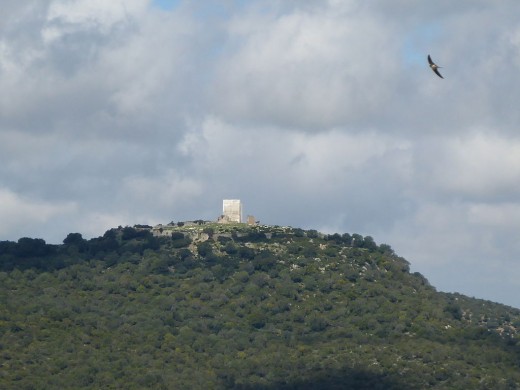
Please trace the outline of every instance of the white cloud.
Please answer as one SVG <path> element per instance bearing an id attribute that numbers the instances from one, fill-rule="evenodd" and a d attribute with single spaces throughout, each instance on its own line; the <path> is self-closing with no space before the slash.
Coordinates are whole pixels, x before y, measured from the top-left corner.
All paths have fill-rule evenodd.
<path id="1" fill-rule="evenodd" d="M 76 0 L 72 2 L 65 0 L 60 0 L 51 2 L 47 15 L 47 25 L 42 32 L 45 43 L 48 43 L 60 38 L 64 35 L 85 30 L 94 30 L 98 33 L 107 34 L 117 24 L 128 20 L 136 15 L 142 14 L 146 9 L 149 0 L 113 0 L 109 1 L 97 0 Z"/>
<path id="2" fill-rule="evenodd" d="M 214 92 L 215 105 L 223 116 L 232 120 L 258 121 L 267 124 L 274 122 L 288 126 L 302 128 L 311 127 L 321 129 L 344 124 L 364 123 L 369 112 L 379 112 L 384 115 L 387 101 L 393 97 L 395 84 L 393 78 L 398 75 L 396 58 L 399 43 L 390 37 L 394 34 L 393 26 L 382 20 L 372 18 L 361 10 L 356 9 L 338 13 L 336 8 L 324 7 L 320 9 L 299 10 L 283 15 L 252 15 L 242 16 L 231 22 L 229 29 L 231 52 L 221 59 Z"/>
<path id="3" fill-rule="evenodd" d="M 164 175 L 152 178 L 140 176 L 132 176 L 125 178 L 122 191 L 127 199 L 131 199 L 135 202 L 149 203 L 149 211 L 155 210 L 159 214 L 164 210 L 170 209 L 174 205 L 179 206 L 188 203 L 194 198 L 199 197 L 204 194 L 205 185 L 195 178 L 189 177 L 183 177 L 174 171 L 168 169 Z"/>
<path id="4" fill-rule="evenodd" d="M 428 143 L 419 146 L 419 150 L 425 153 L 417 158 L 422 165 L 420 173 L 430 169 L 430 174 L 421 178 L 426 188 L 434 193 L 444 192 L 444 196 L 457 197 L 463 197 L 476 200 L 506 200 L 520 197 L 520 139 L 508 137 L 491 131 L 478 131 L 460 136 L 453 136 L 436 139 L 429 139 Z"/>
<path id="5" fill-rule="evenodd" d="M 478 203 L 469 205 L 469 209 L 468 222 L 481 226 L 491 232 L 496 231 L 501 234 L 505 234 L 520 229 L 520 202 L 506 202 L 494 204 Z"/>
<path id="6" fill-rule="evenodd" d="M 385 171 L 390 166 L 397 176 L 404 180 L 409 173 L 409 161 L 408 150 L 410 146 L 406 140 L 391 138 L 375 132 L 359 133 L 352 134 L 343 132 L 339 130 L 334 130 L 326 133 L 320 133 L 315 135 L 302 133 L 291 137 L 291 144 L 287 151 L 294 155 L 292 172 L 299 176 L 301 182 L 315 188 L 330 183 L 341 181 L 342 178 L 347 178 L 354 172 L 358 174 L 375 162 L 379 165 L 380 161 L 386 161 Z"/>
<path id="7" fill-rule="evenodd" d="M 0 225 L 0 235 L 7 236 L 13 239 L 13 234 L 20 234 L 24 235 L 24 231 L 28 232 L 35 231 L 34 227 L 42 224 L 46 224 L 53 219 L 65 214 L 73 213 L 77 207 L 76 203 L 70 202 L 57 203 L 26 198 L 6 188 L 0 188 L 0 219 L 2 222 Z"/>

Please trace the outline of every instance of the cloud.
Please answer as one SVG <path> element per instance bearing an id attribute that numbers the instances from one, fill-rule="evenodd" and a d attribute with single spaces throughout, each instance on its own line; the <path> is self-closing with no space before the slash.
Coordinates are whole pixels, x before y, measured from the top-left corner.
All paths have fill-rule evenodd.
<path id="1" fill-rule="evenodd" d="M 49 203 L 31 199 L 22 196 L 4 188 L 0 188 L 0 219 L 2 223 L 0 226 L 0 235 L 14 239 L 13 235 L 16 234 L 25 236 L 24 232 L 35 231 L 30 227 L 45 224 L 53 219 L 62 215 L 74 212 L 77 206 L 73 202 L 57 203 Z"/>
<path id="2" fill-rule="evenodd" d="M 125 178 L 122 190 L 126 198 L 136 203 L 149 203 L 149 212 L 154 212 L 160 215 L 164 210 L 168 210 L 175 205 L 182 205 L 189 204 L 191 199 L 201 197 L 204 193 L 205 185 L 195 178 L 183 176 L 176 172 L 167 170 L 162 176 L 153 178 L 141 176 L 129 177 Z"/>
<path id="3" fill-rule="evenodd" d="M 508 202 L 506 202 L 499 204 L 484 204 L 480 203 L 472 204 L 469 211 L 469 221 L 478 224 L 487 228 L 491 231 L 496 228 L 500 229 L 503 233 L 510 230 L 520 228 L 520 204 Z"/>
<path id="4" fill-rule="evenodd" d="M 86 30 L 92 30 L 99 34 L 108 34 L 114 26 L 137 15 L 142 14 L 146 9 L 149 0 L 132 0 L 128 1 L 120 0 L 115 0 L 108 3 L 98 0 L 78 0 L 72 3 L 64 1 L 55 1 L 51 3 L 47 13 L 47 25 L 43 31 L 44 41 L 48 43 L 60 38 L 64 35 Z"/>
<path id="5" fill-rule="evenodd" d="M 190 91 L 200 82 L 198 72 L 191 65 L 206 48 L 203 35 L 195 24 L 183 14 L 145 13 L 148 1 L 116 2 L 67 2 L 55 1 L 50 4 L 47 12 L 25 15 L 12 39 L 4 39 L 0 45 L 4 54 L 0 79 L 3 121 L 7 125 L 33 131 L 51 131 L 57 127 L 72 127 L 100 135 L 108 135 L 125 129 L 128 137 L 136 132 L 165 130 L 166 121 L 170 122 L 169 131 L 190 112 Z M 20 29 L 27 24 L 34 25 L 29 39 L 21 39 L 26 33 Z"/>
<path id="6" fill-rule="evenodd" d="M 387 103 L 391 98 L 398 78 L 397 41 L 391 38 L 396 29 L 393 25 L 364 13 L 363 9 L 326 6 L 318 9 L 300 9 L 284 14 L 251 14 L 231 20 L 228 29 L 229 40 L 225 52 L 218 65 L 215 87 L 212 92 L 217 113 L 226 119 L 269 124 L 274 122 L 289 128 L 300 128 L 324 129 L 342 125 L 350 126 L 370 123 L 370 113 L 377 112 L 383 117 L 387 114 Z"/>
<path id="7" fill-rule="evenodd" d="M 495 202 L 498 201 L 518 199 L 520 192 L 520 140 L 491 132 L 477 132 L 460 137 L 452 137 L 442 140 L 436 149 L 431 143 L 424 147 L 429 149 L 426 155 L 428 159 L 435 160 L 435 165 L 432 160 L 427 163 L 432 165 L 431 175 L 426 180 L 429 190 L 443 191 L 451 197 L 462 197 L 469 199 Z"/>

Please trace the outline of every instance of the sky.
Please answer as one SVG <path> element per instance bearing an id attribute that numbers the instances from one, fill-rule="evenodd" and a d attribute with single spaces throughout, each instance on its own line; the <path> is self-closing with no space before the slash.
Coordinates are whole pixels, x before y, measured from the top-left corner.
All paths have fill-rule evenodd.
<path id="1" fill-rule="evenodd" d="M 254 215 L 261 223 L 313 229 L 326 233 L 355 233 L 372 236 L 377 243 L 386 243 L 411 263 L 412 272 L 420 272 L 440 291 L 454 292 L 520 307 L 520 33 L 518 0 L 441 0 L 422 2 L 405 0 L 360 2 L 352 0 L 210 0 L 202 2 L 179 0 L 4 0 L 0 28 L 0 240 L 15 241 L 22 237 L 42 238 L 49 243 L 61 243 L 68 233 L 79 232 L 86 238 L 98 237 L 112 227 L 199 219 L 214 220 L 222 213 L 222 199 L 241 199 L 245 215 Z M 427 54 L 441 67 L 442 80 L 428 68 Z"/>

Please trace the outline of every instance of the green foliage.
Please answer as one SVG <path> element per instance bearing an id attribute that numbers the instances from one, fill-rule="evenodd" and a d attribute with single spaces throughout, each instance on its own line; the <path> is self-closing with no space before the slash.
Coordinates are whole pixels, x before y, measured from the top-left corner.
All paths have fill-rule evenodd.
<path id="1" fill-rule="evenodd" d="M 223 249 L 228 255 L 234 255 L 239 252 L 238 251 L 237 246 L 231 241 L 227 241 Z"/>
<path id="2" fill-rule="evenodd" d="M 36 239 L 24 237 L 19 239 L 16 247 L 15 248 L 15 255 L 20 258 L 40 257 L 44 257 L 48 255 L 52 252 L 52 246 L 46 244 L 43 239 Z"/>
<path id="3" fill-rule="evenodd" d="M 240 258 L 249 260 L 253 259 L 255 255 L 255 251 L 251 248 L 245 246 L 241 246 L 238 251 Z"/>
<path id="4" fill-rule="evenodd" d="M 112 229 L 99 238 L 84 240 L 79 233 L 69 233 L 62 246 L 49 246 L 42 240 L 22 239 L 17 242 L 0 241 L 0 389 L 79 389 L 84 388 L 145 389 L 209 388 L 214 389 L 378 388 L 383 389 L 450 388 L 519 388 L 520 310 L 455 294 L 438 293 L 420 273 L 410 274 L 408 261 L 396 256 L 388 245 L 376 245 L 372 237 L 346 234 L 325 235 L 299 229 L 234 227 L 232 232 L 215 224 L 210 240 L 200 241 L 199 234 L 206 226 L 202 223 L 193 234 L 193 227 L 175 226 L 170 238 L 155 238 L 142 226 Z"/>
<path id="5" fill-rule="evenodd" d="M 204 232 L 202 233 L 208 234 L 208 235 L 211 239 L 214 233 L 214 229 L 210 227 L 207 227 L 202 230 Z"/>
<path id="6" fill-rule="evenodd" d="M 71 233 L 67 235 L 67 237 L 62 242 L 66 245 L 74 245 L 80 247 L 80 246 L 84 246 L 86 242 L 80 233 Z"/>

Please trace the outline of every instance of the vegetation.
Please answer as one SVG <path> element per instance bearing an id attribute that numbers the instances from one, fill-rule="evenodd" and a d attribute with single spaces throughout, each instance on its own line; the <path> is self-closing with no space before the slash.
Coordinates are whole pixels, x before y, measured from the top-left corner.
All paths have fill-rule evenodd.
<path id="1" fill-rule="evenodd" d="M 407 389 L 428 388 L 451 389 L 512 389 L 520 387 L 520 310 L 455 294 L 438 293 L 421 274 L 409 272 L 409 263 L 396 255 L 388 244 L 377 245 L 373 239 L 356 234 L 324 235 L 314 231 L 277 227 L 206 224 L 202 221 L 195 226 L 182 223 L 168 225 L 166 237 L 154 237 L 146 224 L 108 230 L 102 237 L 86 240 L 78 233 L 70 233 L 60 245 L 49 245 L 40 239 L 21 238 L 18 242 L 0 241 L 0 389 L 106 388 L 117 389 L 341 389 Z"/>

